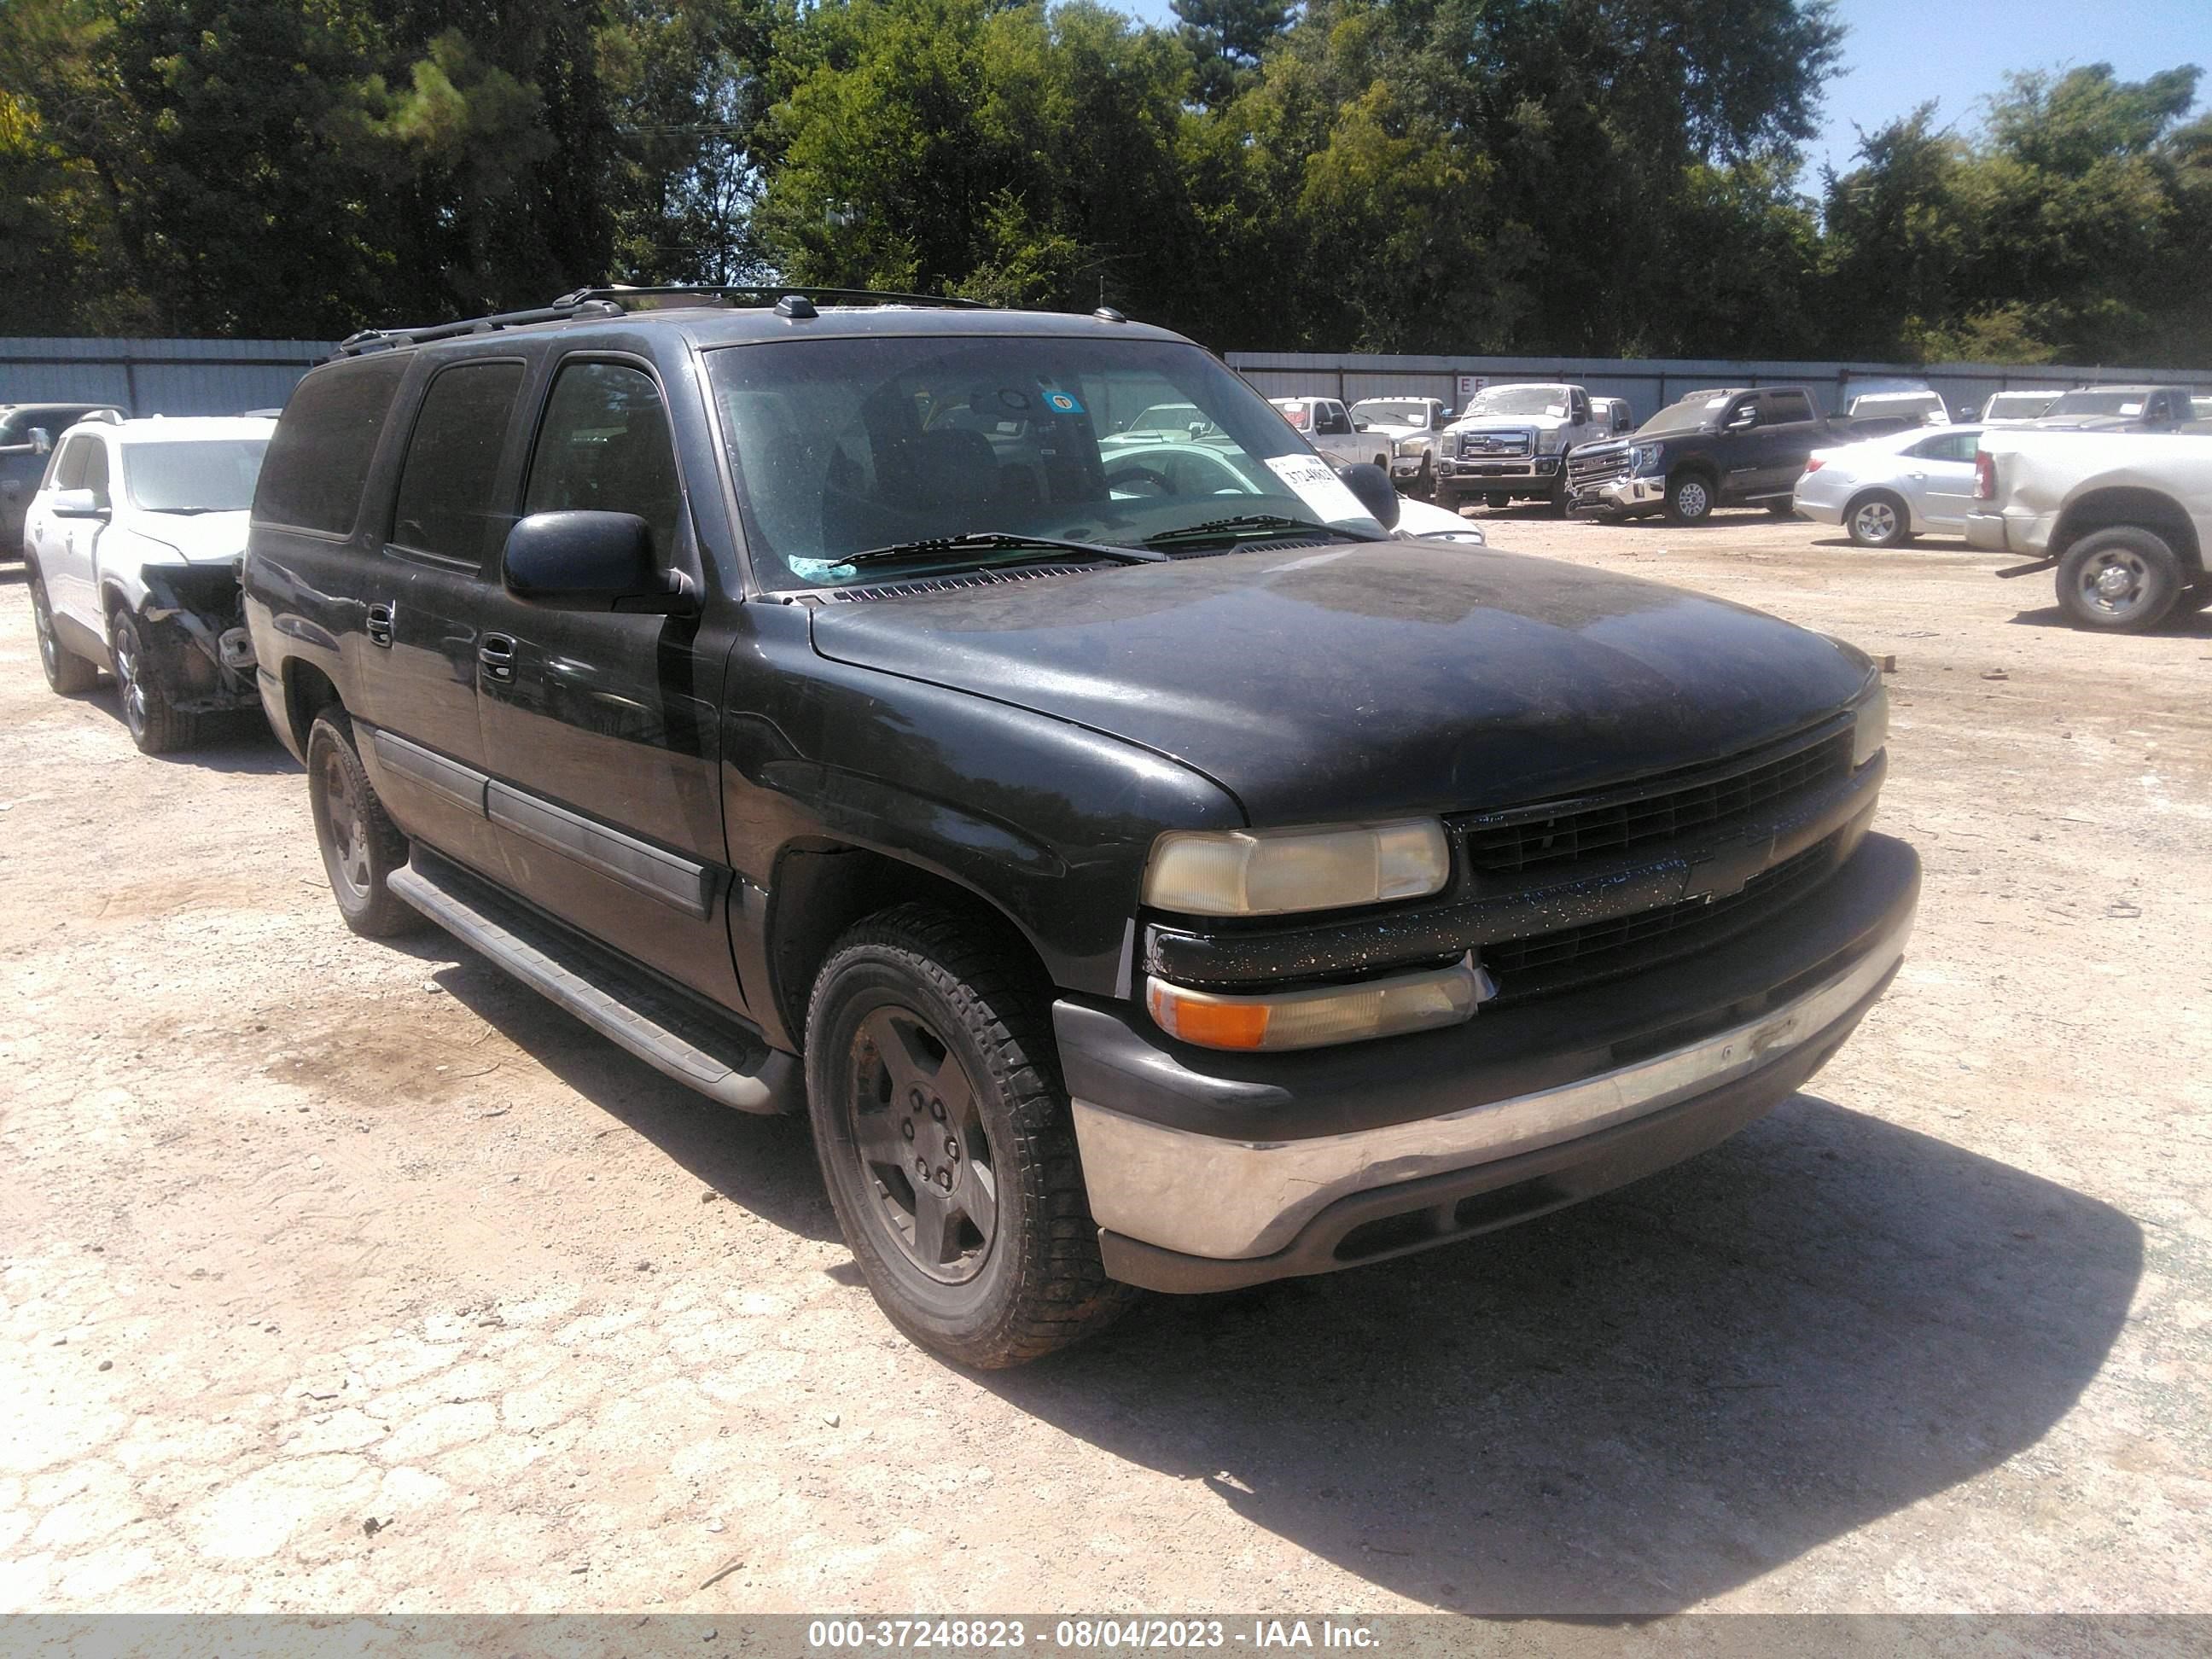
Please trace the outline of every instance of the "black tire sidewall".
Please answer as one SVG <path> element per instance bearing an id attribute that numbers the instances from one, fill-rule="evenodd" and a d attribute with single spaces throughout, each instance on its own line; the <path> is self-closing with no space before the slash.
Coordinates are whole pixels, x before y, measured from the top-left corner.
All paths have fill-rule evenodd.
<path id="1" fill-rule="evenodd" d="M 809 1111 L 824 1183 L 845 1236 L 893 1322 L 924 1345 L 960 1346 L 986 1340 L 1006 1323 L 1035 1221 L 1033 1195 L 1014 1161 L 1020 1145 L 1002 1077 L 997 1073 L 968 1022 L 934 982 L 914 972 L 901 951 L 884 944 L 865 943 L 834 955 L 823 971 L 808 1025 L 806 1051 Z M 949 1285 L 921 1272 L 886 1233 L 868 1175 L 854 1148 L 846 1105 L 852 1085 L 851 1051 L 859 1024 L 869 1012 L 896 1005 L 921 1016 L 969 1073 L 998 1181 L 999 1218 L 989 1255 L 981 1273 L 964 1283 Z"/>
<path id="2" fill-rule="evenodd" d="M 313 721 L 306 749 L 311 811 L 318 846 L 334 902 L 349 927 L 371 937 L 381 937 L 412 925 L 413 914 L 386 890 L 387 878 L 404 860 L 392 856 L 392 836 L 384 831 L 380 807 L 356 748 L 349 726 L 322 714 Z M 334 842 L 328 821 L 323 757 L 335 748 L 363 818 L 370 877 L 366 891 L 355 896 L 335 868 Z"/>
<path id="3" fill-rule="evenodd" d="M 2076 623 L 2105 633 L 2139 633 L 2154 629 L 2171 614 L 2180 600 L 2185 581 L 2180 561 L 2169 544 L 2154 532 L 2139 526 L 2111 526 L 2090 532 L 2074 543 L 2061 559 L 2055 581 L 2060 608 Z M 2101 548 L 2123 545 L 2143 558 L 2149 568 L 2151 595 L 2136 611 L 2124 617 L 2115 617 L 2087 606 L 2079 597 L 2081 568 Z"/>

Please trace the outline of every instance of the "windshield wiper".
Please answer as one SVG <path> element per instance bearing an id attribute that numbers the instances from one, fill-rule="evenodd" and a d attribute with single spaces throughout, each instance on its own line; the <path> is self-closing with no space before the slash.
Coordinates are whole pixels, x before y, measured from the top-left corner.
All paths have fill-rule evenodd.
<path id="1" fill-rule="evenodd" d="M 151 512 L 182 516 L 191 516 L 211 513 L 240 510 L 237 508 L 219 507 L 196 506 L 192 507 L 155 507 L 143 509 Z"/>
<path id="2" fill-rule="evenodd" d="M 966 553 L 1023 550 L 1079 553 L 1090 558 L 1105 558 L 1125 563 L 1163 562 L 1166 556 L 1134 548 L 1012 532 L 980 532 L 950 537 L 915 539 L 836 557 L 835 564 L 858 568 Z"/>
<path id="3" fill-rule="evenodd" d="M 1155 549 L 1188 540 L 1230 538 L 1246 534 L 1265 533 L 1274 534 L 1287 531 L 1319 532 L 1332 535 L 1343 534 L 1334 527 L 1298 518 L 1269 514 L 1257 514 L 1222 518 L 1159 532 L 1144 538 L 1144 546 Z M 1370 539 L 1364 537 L 1346 538 Z"/>

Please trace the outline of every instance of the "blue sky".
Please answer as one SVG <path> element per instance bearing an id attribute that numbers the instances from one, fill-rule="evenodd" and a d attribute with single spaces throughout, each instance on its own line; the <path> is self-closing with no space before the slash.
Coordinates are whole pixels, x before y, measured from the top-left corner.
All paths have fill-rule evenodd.
<path id="1" fill-rule="evenodd" d="M 1809 148 L 1803 187 L 1816 192 L 1820 162 L 1847 167 L 1855 148 L 1854 124 L 1870 130 L 1930 99 L 1939 101 L 1939 117 L 1967 131 L 1978 123 L 1980 100 L 1997 90 L 2009 71 L 2108 62 L 2123 79 L 2137 79 L 2157 70 L 2193 62 L 2209 71 L 2197 103 L 2201 111 L 2212 98 L 2212 0 L 1840 0 L 1837 12 L 1850 30 L 1844 46 L 1844 73 L 1827 85 L 1825 132 Z M 1170 17 L 1169 0 L 1117 0 L 1121 8 L 1153 21 Z"/>

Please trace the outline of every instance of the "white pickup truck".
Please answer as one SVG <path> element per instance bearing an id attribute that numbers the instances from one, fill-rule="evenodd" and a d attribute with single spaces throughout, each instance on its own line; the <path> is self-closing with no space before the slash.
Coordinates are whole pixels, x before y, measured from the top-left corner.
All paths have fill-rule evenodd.
<path id="1" fill-rule="evenodd" d="M 2212 544 L 2212 436 L 2082 432 L 2022 428 L 1984 428 L 1977 453 L 1975 497 L 1966 522 L 1969 544 L 1978 549 L 2027 555 L 2033 562 L 1997 573 L 2015 577 L 2056 568 L 2057 601 L 2070 619 L 2083 626 L 2112 632 L 2142 632 L 2155 627 L 2177 608 L 2212 607 L 2212 568 L 2207 568 L 2206 549 Z"/>

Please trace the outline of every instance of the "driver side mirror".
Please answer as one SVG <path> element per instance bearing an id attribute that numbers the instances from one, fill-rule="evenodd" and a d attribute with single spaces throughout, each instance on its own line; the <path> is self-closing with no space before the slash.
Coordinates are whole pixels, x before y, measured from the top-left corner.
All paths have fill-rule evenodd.
<path id="1" fill-rule="evenodd" d="M 1400 514 L 1401 499 L 1386 471 L 1372 463 L 1344 463 L 1334 467 L 1338 476 L 1358 500 L 1363 508 L 1387 530 L 1395 528 Z"/>
<path id="2" fill-rule="evenodd" d="M 1732 412 L 1727 420 L 1726 428 L 1731 431 L 1749 428 L 1757 423 L 1758 413 L 1756 405 L 1746 405 Z"/>
<path id="3" fill-rule="evenodd" d="M 1355 416 L 1352 420 L 1352 427 L 1355 431 L 1366 431 L 1369 428 L 1369 422 L 1366 418 Z"/>
<path id="4" fill-rule="evenodd" d="M 29 447 L 33 454 L 41 457 L 50 455 L 53 447 L 51 435 L 47 428 L 41 427 L 33 427 L 29 433 Z"/>
<path id="5" fill-rule="evenodd" d="M 643 519 L 630 514 L 578 510 L 538 513 L 519 520 L 509 532 L 501 556 L 501 576 L 507 591 L 525 603 L 573 611 L 674 615 L 688 614 L 696 608 L 690 580 L 682 573 L 661 569 L 654 557 L 650 531 Z"/>
<path id="6" fill-rule="evenodd" d="M 109 509 L 101 504 L 94 490 L 82 488 L 56 491 L 48 500 L 48 508 L 57 518 L 81 520 L 105 520 L 110 517 Z"/>

